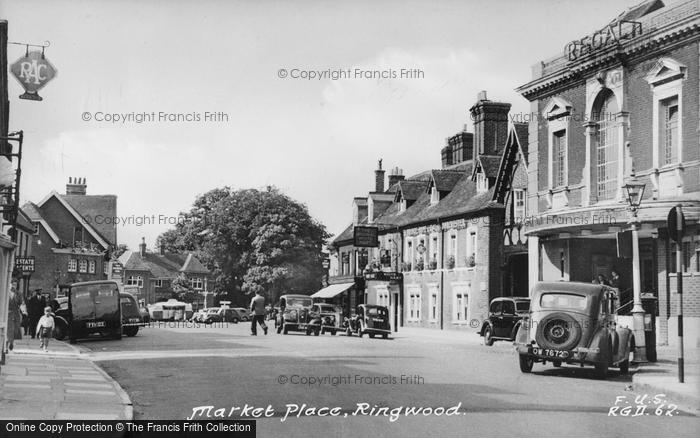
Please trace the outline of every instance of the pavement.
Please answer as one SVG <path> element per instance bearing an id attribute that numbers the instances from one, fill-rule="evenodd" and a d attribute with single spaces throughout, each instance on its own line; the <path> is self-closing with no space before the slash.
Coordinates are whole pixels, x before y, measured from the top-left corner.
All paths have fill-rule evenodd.
<path id="1" fill-rule="evenodd" d="M 14 350 L 6 355 L 5 364 L 0 366 L 0 420 L 67 420 L 72 419 L 95 420 L 133 420 L 133 411 L 130 398 L 117 382 L 108 375 L 77 348 L 66 342 L 51 340 L 48 353 L 40 350 L 38 340 L 26 337 L 19 341 L 15 341 Z"/>
<path id="2" fill-rule="evenodd" d="M 700 348 L 686 348 L 684 354 L 684 383 L 680 383 L 678 377 L 678 348 L 665 346 L 657 346 L 657 362 L 651 362 L 639 364 L 638 369 L 633 375 L 633 385 L 636 392 L 645 392 L 650 395 L 657 394 L 666 394 L 668 400 L 681 404 L 695 411 L 700 411 Z"/>

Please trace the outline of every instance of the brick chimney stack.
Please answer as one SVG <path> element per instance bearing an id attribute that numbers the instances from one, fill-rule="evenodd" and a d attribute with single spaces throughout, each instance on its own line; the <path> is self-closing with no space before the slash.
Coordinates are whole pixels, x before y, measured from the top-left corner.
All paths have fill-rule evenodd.
<path id="1" fill-rule="evenodd" d="M 388 187 L 390 188 L 401 181 L 402 181 L 406 178 L 403 174 L 403 170 L 397 167 L 394 167 L 390 172 L 389 176 L 388 177 Z"/>
<path id="2" fill-rule="evenodd" d="M 139 245 L 139 252 L 142 257 L 145 256 L 146 250 L 146 248 L 145 237 L 142 237 L 142 241 Z"/>
<path id="3" fill-rule="evenodd" d="M 379 159 L 378 164 L 378 168 L 375 172 L 375 192 L 384 192 L 384 186 L 385 172 L 382 168 L 382 159 Z"/>
<path id="4" fill-rule="evenodd" d="M 508 115 L 511 105 L 508 103 L 496 102 L 488 100 L 486 91 L 481 91 L 477 97 L 477 101 L 470 109 L 471 118 L 474 122 L 473 158 L 483 154 L 488 155 L 497 155 L 501 153 L 506 141 L 508 132 Z"/>
<path id="5" fill-rule="evenodd" d="M 69 181 L 66 187 L 66 195 L 86 195 L 86 187 L 87 187 L 85 178 L 69 177 Z"/>

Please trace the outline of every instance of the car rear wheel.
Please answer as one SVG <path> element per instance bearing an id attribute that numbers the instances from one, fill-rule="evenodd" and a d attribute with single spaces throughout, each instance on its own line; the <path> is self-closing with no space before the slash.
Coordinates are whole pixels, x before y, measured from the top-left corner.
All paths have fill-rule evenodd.
<path id="1" fill-rule="evenodd" d="M 130 337 L 133 337 L 138 333 L 139 327 L 137 326 L 133 327 L 126 327 L 124 330 L 124 334 L 125 334 Z"/>
<path id="2" fill-rule="evenodd" d="M 286 335 L 288 334 L 288 328 L 286 324 L 285 323 L 282 327 L 282 332 L 285 336 Z"/>
<path id="3" fill-rule="evenodd" d="M 487 326 L 484 330 L 483 334 L 484 340 L 484 344 L 487 346 L 492 346 L 494 342 L 491 326 Z"/>
<path id="4" fill-rule="evenodd" d="M 232 322 L 236 324 L 239 323 L 239 319 L 238 318 L 234 318 L 233 317 Z"/>
<path id="5" fill-rule="evenodd" d="M 320 334 L 320 328 L 319 330 L 318 328 L 314 330 L 314 336 L 319 336 Z"/>
<path id="6" fill-rule="evenodd" d="M 533 370 L 534 362 L 533 358 L 532 358 L 527 355 L 519 355 L 519 364 L 521 372 L 525 373 L 529 373 Z"/>
<path id="7" fill-rule="evenodd" d="M 602 357 L 602 361 L 595 364 L 595 374 L 596 378 L 603 380 L 607 378 L 608 371 L 610 359 L 612 357 L 612 353 L 609 347 L 607 347 L 607 355 Z"/>
<path id="8" fill-rule="evenodd" d="M 364 334 L 363 325 L 364 324 L 360 323 L 357 328 L 357 335 L 361 338 L 362 338 Z"/>
<path id="9" fill-rule="evenodd" d="M 335 336 L 337 332 L 335 331 L 337 330 L 330 330 L 330 334 L 333 336 Z"/>
<path id="10" fill-rule="evenodd" d="M 53 337 L 58 340 L 63 340 L 66 336 L 67 332 L 67 328 L 62 324 L 56 324 L 56 326 L 54 329 L 53 333 Z"/>
<path id="11" fill-rule="evenodd" d="M 373 339 L 375 338 L 375 334 L 371 333 L 370 332 L 369 337 Z"/>
<path id="12" fill-rule="evenodd" d="M 388 333 L 387 335 L 386 333 L 382 335 L 383 340 L 384 339 L 388 339 Z"/>

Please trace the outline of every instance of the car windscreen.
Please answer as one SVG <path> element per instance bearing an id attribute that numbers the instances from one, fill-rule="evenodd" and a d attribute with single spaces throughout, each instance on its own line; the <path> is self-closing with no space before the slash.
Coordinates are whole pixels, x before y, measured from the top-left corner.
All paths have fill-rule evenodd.
<path id="1" fill-rule="evenodd" d="M 369 316 L 386 316 L 387 314 L 386 310 L 382 308 L 368 308 L 367 307 L 366 312 Z"/>
<path id="2" fill-rule="evenodd" d="M 287 306 L 290 307 L 309 307 L 313 304 L 311 299 L 297 298 L 287 298 Z"/>
<path id="3" fill-rule="evenodd" d="M 543 308 L 560 308 L 578 310 L 585 310 L 587 303 L 587 296 L 567 293 L 545 293 L 541 295 L 540 302 L 540 306 Z"/>
<path id="4" fill-rule="evenodd" d="M 517 302 L 516 303 L 516 311 L 519 312 L 525 312 L 529 311 L 530 305 L 531 304 L 527 301 L 519 301 Z"/>

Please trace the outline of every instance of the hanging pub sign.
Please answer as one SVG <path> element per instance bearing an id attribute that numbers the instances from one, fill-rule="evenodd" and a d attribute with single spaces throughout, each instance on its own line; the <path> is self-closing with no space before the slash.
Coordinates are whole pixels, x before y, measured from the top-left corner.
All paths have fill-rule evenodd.
<path id="1" fill-rule="evenodd" d="M 19 256 L 15 258 L 15 267 L 23 273 L 30 273 L 35 271 L 35 257 L 31 256 L 19 257 Z"/>
<path id="2" fill-rule="evenodd" d="M 51 63 L 45 57 L 43 51 L 35 51 L 27 52 L 24 56 L 11 65 L 10 69 L 12 73 L 25 90 L 25 94 L 19 95 L 20 99 L 39 101 L 44 100 L 38 95 L 38 91 L 54 78 L 57 72 Z"/>
<path id="3" fill-rule="evenodd" d="M 354 246 L 359 247 L 379 247 L 378 238 L 378 227 L 360 226 L 354 226 Z"/>

